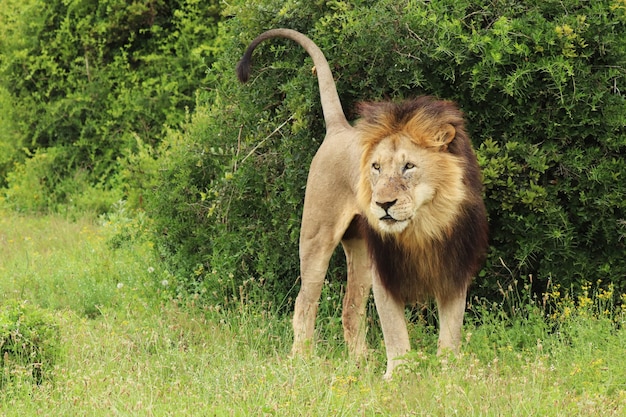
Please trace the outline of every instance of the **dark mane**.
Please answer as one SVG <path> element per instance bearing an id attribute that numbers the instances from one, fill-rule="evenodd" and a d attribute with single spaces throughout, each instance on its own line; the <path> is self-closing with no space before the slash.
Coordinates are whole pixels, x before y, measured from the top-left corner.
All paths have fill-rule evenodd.
<path id="1" fill-rule="evenodd" d="M 483 206 L 467 204 L 462 210 L 446 241 L 430 241 L 428 247 L 423 247 L 420 253 L 409 252 L 393 238 L 384 238 L 366 223 L 364 219 L 361 223 L 368 245 L 370 256 L 379 274 L 382 284 L 396 299 L 411 303 L 433 297 L 447 298 L 467 289 L 472 279 L 484 262 L 486 253 L 483 249 L 488 246 L 488 230 Z"/>
<path id="2" fill-rule="evenodd" d="M 484 261 L 488 244 L 488 229 L 484 204 L 482 198 L 482 180 L 480 170 L 465 127 L 464 115 L 453 102 L 440 100 L 426 96 L 403 102 L 360 103 L 358 110 L 362 118 L 357 124 L 369 147 L 393 133 L 403 132 L 416 138 L 423 137 L 423 130 L 436 130 L 448 124 L 455 128 L 456 135 L 444 151 L 463 159 L 463 183 L 466 187 L 467 195 L 453 224 L 449 225 L 445 239 L 428 241 L 418 248 L 406 248 L 392 236 L 382 236 L 362 218 L 361 227 L 367 239 L 370 256 L 386 289 L 397 299 L 410 303 L 432 296 L 445 299 L 446 295 L 452 296 L 466 289 Z"/>

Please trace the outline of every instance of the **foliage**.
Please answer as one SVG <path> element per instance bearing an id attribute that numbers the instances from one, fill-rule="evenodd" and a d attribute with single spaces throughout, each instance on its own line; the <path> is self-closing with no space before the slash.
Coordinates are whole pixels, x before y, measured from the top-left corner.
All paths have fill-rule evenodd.
<path id="1" fill-rule="evenodd" d="M 2 374 L 0 378 L 0 389 L 18 377 L 40 383 L 52 368 L 58 355 L 59 343 L 60 338 L 58 325 L 50 314 L 39 307 L 23 302 L 11 301 L 0 306 L 0 363 L 2 367 Z"/>
<path id="2" fill-rule="evenodd" d="M 19 136 L 15 124 L 15 116 L 10 93 L 2 86 L 0 86 L 0 125 L 2 128 L 0 131 L 0 178 L 3 178 L 6 173 L 10 170 L 13 163 L 17 157 L 19 146 Z"/>
<path id="3" fill-rule="evenodd" d="M 457 101 L 465 111 L 483 172 L 491 232 L 491 249 L 488 260 L 473 289 L 475 295 L 497 297 L 499 284 L 506 288 L 512 281 L 533 275 L 533 291 L 545 291 L 548 281 L 578 288 L 584 280 L 601 279 L 621 290 L 626 289 L 625 227 L 626 161 L 622 156 L 626 148 L 626 36 L 626 15 L 622 0 L 588 2 L 554 0 L 525 2 L 457 1 L 360 1 L 268 2 L 231 2 L 225 13 L 233 17 L 222 26 L 223 53 L 211 69 L 217 78 L 214 90 L 200 94 L 197 109 L 181 133 L 175 132 L 166 139 L 159 160 L 160 167 L 151 207 L 158 230 L 158 248 L 172 269 L 181 273 L 184 290 L 235 297 L 238 286 L 249 279 L 264 283 L 267 299 L 280 306 L 291 298 L 298 273 L 297 248 L 301 208 L 308 165 L 324 134 L 316 81 L 311 72 L 311 62 L 299 46 L 283 39 L 266 42 L 256 50 L 252 83 L 238 87 L 232 70 L 250 40 L 267 28 L 286 27 L 302 30 L 317 42 L 332 65 L 345 110 L 351 119 L 356 100 L 400 99 L 425 93 Z M 332 283 L 342 276 L 336 261 L 328 277 Z"/>
<path id="4" fill-rule="evenodd" d="M 102 224 L 107 230 L 109 236 L 107 242 L 112 248 L 117 249 L 127 246 L 135 246 L 142 243 L 146 243 L 151 229 L 150 220 L 143 211 L 129 211 L 126 200 L 120 200 L 113 205 L 112 210 L 104 215 L 100 216 L 100 220 Z"/>
<path id="5" fill-rule="evenodd" d="M 96 213 L 107 211 L 111 205 L 111 201 L 121 198 L 120 190 L 107 187 L 101 183 L 95 185 L 91 183 L 91 176 L 87 169 L 72 169 L 64 164 L 73 152 L 70 146 L 55 146 L 48 148 L 40 148 L 21 164 L 16 164 L 6 177 L 7 181 L 10 185 L 5 191 L 5 199 L 9 206 L 20 211 L 43 212 L 49 209 L 61 213 L 67 214 L 73 207 L 77 207 L 86 212 Z"/>
<path id="6" fill-rule="evenodd" d="M 95 2 L 88 0 L 21 1 L 3 0 L 0 10 L 0 109 L 4 115 L 0 119 L 0 149 L 7 148 L 8 152 L 0 157 L 0 185 L 7 185 L 6 202 L 19 210 L 58 210 L 58 206 L 79 205 L 77 198 L 84 192 L 104 195 L 109 205 L 120 197 L 115 191 L 106 196 L 107 191 L 119 186 L 121 180 L 135 188 L 123 190 L 131 200 L 138 200 L 143 172 L 134 171 L 119 178 L 120 164 L 132 171 L 132 156 L 142 143 L 152 147 L 162 139 L 168 126 L 177 126 L 184 118 L 186 110 L 195 106 L 195 90 L 207 79 L 207 70 L 218 48 L 215 37 L 220 16 L 218 2 L 210 0 L 142 0 L 130 2 L 115 0 Z M 31 185 L 29 181 L 39 182 L 35 190 L 43 193 L 36 204 L 17 190 Z M 54 163 L 43 165 L 29 160 L 45 154 L 54 155 Z M 83 181 L 76 190 L 68 190 L 67 182 L 77 176 Z"/>

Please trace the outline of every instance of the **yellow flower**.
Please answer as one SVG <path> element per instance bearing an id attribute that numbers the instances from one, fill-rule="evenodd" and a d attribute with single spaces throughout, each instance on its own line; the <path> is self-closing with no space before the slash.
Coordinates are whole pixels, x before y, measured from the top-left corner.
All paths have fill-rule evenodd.
<path id="1" fill-rule="evenodd" d="M 556 33 L 561 37 L 573 38 L 576 37 L 576 36 L 572 27 L 566 24 L 561 26 L 557 26 L 555 29 Z"/>

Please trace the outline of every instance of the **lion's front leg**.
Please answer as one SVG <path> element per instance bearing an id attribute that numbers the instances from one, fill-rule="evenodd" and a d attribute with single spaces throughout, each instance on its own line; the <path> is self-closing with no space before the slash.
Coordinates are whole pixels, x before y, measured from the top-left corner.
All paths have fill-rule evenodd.
<path id="1" fill-rule="evenodd" d="M 448 351 L 458 355 L 461 342 L 461 334 L 466 304 L 466 295 L 467 291 L 464 290 L 455 295 L 444 298 L 438 297 L 437 302 L 438 313 L 440 325 L 440 332 L 438 342 L 438 356 Z"/>
<path id="2" fill-rule="evenodd" d="M 405 306 L 404 302 L 396 300 L 383 286 L 377 274 L 378 273 L 374 273 L 373 282 L 373 292 L 376 306 L 379 316 L 386 348 L 387 360 L 387 369 L 384 378 L 388 380 L 391 379 L 394 368 L 402 362 L 401 357 L 410 350 L 410 345 L 405 316 Z"/>

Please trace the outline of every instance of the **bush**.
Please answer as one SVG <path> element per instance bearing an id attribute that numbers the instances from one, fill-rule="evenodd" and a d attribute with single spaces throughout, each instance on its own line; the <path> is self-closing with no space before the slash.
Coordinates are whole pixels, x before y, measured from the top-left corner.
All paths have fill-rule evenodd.
<path id="1" fill-rule="evenodd" d="M 72 150 L 65 147 L 51 147 L 39 149 L 21 164 L 16 164 L 13 170 L 8 173 L 6 179 L 8 186 L 5 191 L 4 203 L 8 207 L 19 212 L 43 212 L 50 210 L 65 214 L 72 214 L 77 206 L 82 212 L 101 213 L 110 209 L 112 201 L 116 201 L 122 197 L 120 190 L 114 188 L 106 187 L 103 183 L 93 184 L 88 170 L 66 167 L 66 160 L 71 157 Z"/>
<path id="2" fill-rule="evenodd" d="M 513 281 L 532 274 L 535 291 L 542 291 L 549 279 L 567 288 L 593 278 L 614 283 L 619 292 L 626 289 L 625 227 L 626 125 L 626 76 L 626 9 L 622 0 L 513 2 L 438 0 L 399 3 L 389 0 L 348 2 L 232 2 L 226 13 L 234 17 L 224 24 L 221 34 L 225 52 L 211 69 L 217 79 L 212 91 L 200 94 L 197 109 L 182 133 L 171 134 L 161 151 L 160 174 L 151 201 L 163 257 L 188 280 L 186 288 L 220 296 L 234 296 L 239 284 L 251 279 L 264 282 L 267 298 L 280 306 L 291 297 L 298 272 L 297 242 L 305 181 L 309 163 L 325 133 L 316 83 L 306 52 L 288 40 L 271 40 L 255 51 L 253 81 L 245 87 L 237 86 L 232 70 L 247 44 L 266 28 L 287 27 L 305 32 L 324 50 L 333 69 L 344 106 L 350 119 L 356 100 L 400 99 L 425 93 L 457 101 L 464 110 L 483 170 L 491 233 L 491 251 L 473 291 L 482 296 L 496 296 L 498 283 L 505 288 Z M 332 280 L 342 275 L 334 268 L 328 276 Z"/>
<path id="3" fill-rule="evenodd" d="M 0 85 L 0 126 L 2 126 L 2 130 L 0 130 L 0 184 L 3 184 L 2 180 L 11 169 L 14 162 L 17 158 L 19 150 L 19 135 L 14 120 L 15 118 L 11 95 Z"/>
<path id="4" fill-rule="evenodd" d="M 24 380 L 28 380 L 39 383 L 52 368 L 59 353 L 59 330 L 54 318 L 44 310 L 24 302 L 10 302 L 0 307 L 0 362 L 2 366 L 2 374 L 0 378 L 0 389 L 19 375 Z"/>
<path id="5" fill-rule="evenodd" d="M 0 149 L 7 147 L 13 151 L 12 162 L 17 163 L 16 171 L 27 171 L 34 166 L 27 161 L 35 154 L 55 152 L 57 160 L 42 173 L 26 172 L 26 176 L 37 177 L 53 205 L 75 202 L 81 192 L 67 194 L 65 181 L 84 175 L 87 186 L 105 190 L 119 186 L 120 163 L 130 165 L 130 157 L 142 142 L 151 147 L 159 143 L 169 126 L 176 126 L 185 118 L 185 112 L 195 104 L 195 91 L 207 78 L 207 70 L 218 48 L 215 41 L 220 14 L 217 0 L 145 0 L 135 1 L 109 0 L 96 2 L 83 0 L 21 1 L 7 0 L 0 13 L 0 109 L 9 108 L 13 110 L 6 119 L 0 118 L 0 132 L 10 132 L 11 136 L 0 133 Z M 5 175 L 13 170 L 3 156 L 0 160 L 0 186 L 7 186 L 14 200 L 21 195 L 10 190 L 18 184 Z M 29 201 L 14 201 L 20 207 L 29 206 Z"/>
<path id="6" fill-rule="evenodd" d="M 156 219 L 158 247 L 162 256 L 178 274 L 183 275 L 181 291 L 201 292 L 220 302 L 238 297 L 239 287 L 245 282 L 255 282 L 260 285 L 266 301 L 279 308 L 287 305 L 298 273 L 297 246 L 302 198 L 309 163 L 323 136 L 323 125 L 309 123 L 321 114 L 316 86 L 306 78 L 296 88 L 302 87 L 302 95 L 297 97 L 303 107 L 296 116 L 283 102 L 284 94 L 280 85 L 281 71 L 258 78 L 246 95 L 235 79 L 233 69 L 242 52 L 241 43 L 232 33 L 260 32 L 259 22 L 250 18 L 247 23 L 254 26 L 253 30 L 246 28 L 241 17 L 228 22 L 219 38 L 224 42 L 224 56 L 211 68 L 217 79 L 214 88 L 199 95 L 196 111 L 181 132 L 173 132 L 161 146 L 157 184 L 151 197 L 150 214 Z M 272 5 L 252 7 L 241 4 L 241 9 L 227 9 L 224 13 L 272 16 L 279 14 L 283 1 Z M 292 56 L 293 65 L 301 66 L 302 52 L 285 43 L 281 50 Z M 319 14 L 304 6 L 301 10 L 301 18 L 312 23 Z M 277 57 L 273 60 L 279 68 L 283 61 Z"/>

